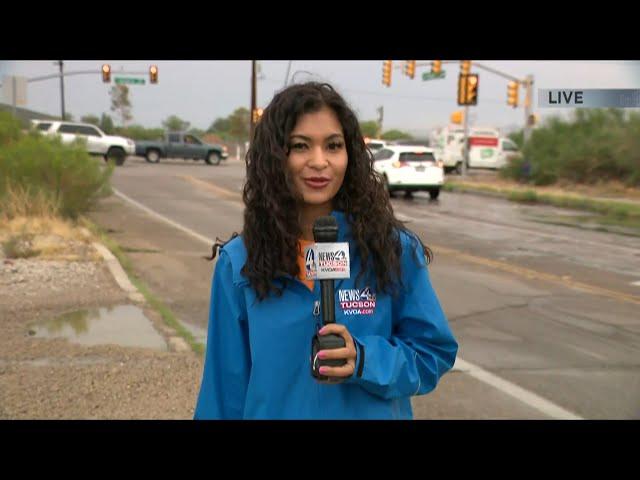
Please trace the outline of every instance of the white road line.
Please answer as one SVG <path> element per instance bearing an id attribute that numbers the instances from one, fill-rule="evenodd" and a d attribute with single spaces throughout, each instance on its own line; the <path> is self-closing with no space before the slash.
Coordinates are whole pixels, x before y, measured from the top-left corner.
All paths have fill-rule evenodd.
<path id="1" fill-rule="evenodd" d="M 629 283 L 634 286 L 640 286 L 640 281 L 636 281 L 634 282 Z"/>
<path id="2" fill-rule="evenodd" d="M 457 371 L 465 373 L 513 397 L 531 407 L 555 419 L 571 419 L 578 420 L 583 418 L 531 392 L 520 387 L 458 357 L 453 368 Z M 156 212 L 144 205 L 132 199 L 121 192 L 114 188 L 114 192 L 121 198 L 147 213 L 153 217 L 166 223 L 203 242 L 208 245 L 212 245 L 214 241 Z M 399 219 L 413 220 L 413 218 L 400 214 Z"/>
<path id="3" fill-rule="evenodd" d="M 453 367 L 515 398 L 525 404 L 555 419 L 570 420 L 582 420 L 583 418 L 537 395 L 491 373 L 458 357 Z"/>
<path id="4" fill-rule="evenodd" d="M 200 241 L 211 247 L 214 243 L 214 240 L 208 238 L 172 220 L 167 217 L 156 212 L 144 205 L 132 199 L 118 190 L 114 188 L 113 189 L 116 195 L 140 209 L 144 211 L 151 216 L 166 223 Z"/>

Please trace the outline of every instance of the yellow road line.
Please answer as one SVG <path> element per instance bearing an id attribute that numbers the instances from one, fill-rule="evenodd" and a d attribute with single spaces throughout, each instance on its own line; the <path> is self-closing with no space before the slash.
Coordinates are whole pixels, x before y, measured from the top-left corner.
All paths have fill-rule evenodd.
<path id="1" fill-rule="evenodd" d="M 226 199 L 242 203 L 242 196 L 239 192 L 235 192 L 218 186 L 206 181 L 196 178 L 192 176 L 183 175 L 179 175 L 178 177 L 206 190 L 208 190 Z"/>
<path id="2" fill-rule="evenodd" d="M 536 279 L 545 281 L 565 287 L 576 289 L 600 296 L 607 297 L 616 300 L 628 302 L 640 305 L 640 297 L 635 295 L 620 292 L 572 280 L 555 274 L 545 273 L 500 261 L 465 253 L 461 251 L 438 245 L 430 245 L 434 251 L 449 255 L 468 262 L 492 268 L 524 277 L 530 279 Z M 199 179 L 191 176 L 179 176 L 184 180 L 188 181 L 197 186 L 210 191 L 227 199 L 242 203 L 242 199 L 241 194 Z"/>
<path id="3" fill-rule="evenodd" d="M 439 245 L 430 245 L 434 251 L 455 257 L 465 261 L 507 272 L 531 279 L 543 280 L 555 284 L 588 292 L 593 294 L 640 305 L 640 297 L 634 295 L 616 291 L 580 282 L 561 276 L 549 273 L 545 273 L 503 262 L 473 255 Z"/>

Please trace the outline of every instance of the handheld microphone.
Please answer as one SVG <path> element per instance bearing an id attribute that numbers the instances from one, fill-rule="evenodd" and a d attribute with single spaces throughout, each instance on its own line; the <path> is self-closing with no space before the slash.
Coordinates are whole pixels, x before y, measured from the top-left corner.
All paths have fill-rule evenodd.
<path id="1" fill-rule="evenodd" d="M 339 335 L 334 334 L 320 335 L 316 334 L 312 339 L 311 356 L 311 372 L 313 377 L 319 381 L 325 383 L 338 383 L 344 380 L 339 378 L 326 376 L 319 373 L 319 368 L 323 366 L 328 366 L 333 367 L 346 365 L 346 359 L 319 359 L 317 355 L 319 351 L 340 348 L 344 348 L 346 345 L 344 338 Z M 321 292 L 321 307 L 323 326 L 335 322 L 335 307 L 334 278 L 320 280 Z M 332 216 L 325 216 L 317 219 L 314 224 L 313 229 L 313 233 L 316 244 L 321 243 L 333 243 L 337 242 L 338 234 L 338 225 L 336 219 Z"/>

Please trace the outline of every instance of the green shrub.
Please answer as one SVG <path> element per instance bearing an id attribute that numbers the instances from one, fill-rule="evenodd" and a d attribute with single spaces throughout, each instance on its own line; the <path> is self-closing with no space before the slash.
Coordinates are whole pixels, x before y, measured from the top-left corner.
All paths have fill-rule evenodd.
<path id="1" fill-rule="evenodd" d="M 533 130 L 530 140 L 524 147 L 523 155 L 531 164 L 530 179 L 535 185 L 547 185 L 562 180 L 578 183 L 592 184 L 605 181 L 616 180 L 621 181 L 630 186 L 640 186 L 640 114 L 633 112 L 628 114 L 619 109 L 578 109 L 571 120 L 567 121 L 556 117 L 550 119 L 543 125 Z M 504 177 L 520 180 L 524 178 L 521 166 L 517 162 L 504 168 L 501 173 Z M 510 137 L 515 140 L 520 137 L 521 132 L 517 132 Z"/>
<path id="2" fill-rule="evenodd" d="M 26 135 L 19 133 L 17 137 L 9 135 L 10 140 L 0 144 L 0 213 L 10 217 L 17 213 L 36 214 L 42 204 L 50 203 L 58 211 L 50 212 L 65 217 L 74 218 L 91 207 L 96 199 L 110 193 L 109 180 L 114 168 L 112 163 L 103 168 L 97 159 L 91 158 L 80 143 L 65 145 L 57 138 L 49 138 L 33 132 Z M 12 132 L 11 124 L 15 120 L 2 117 L 0 121 L 0 132 Z"/>
<path id="3" fill-rule="evenodd" d="M 21 122 L 9 112 L 5 111 L 0 111 L 0 146 L 6 145 L 16 141 L 21 137 Z"/>

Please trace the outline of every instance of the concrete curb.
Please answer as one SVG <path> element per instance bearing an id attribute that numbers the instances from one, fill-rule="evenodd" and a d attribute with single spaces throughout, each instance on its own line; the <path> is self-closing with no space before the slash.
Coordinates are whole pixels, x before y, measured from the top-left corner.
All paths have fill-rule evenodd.
<path id="1" fill-rule="evenodd" d="M 132 284 L 122 266 L 118 260 L 107 247 L 102 244 L 97 242 L 92 242 L 93 246 L 103 258 L 115 280 L 118 284 L 128 295 L 129 299 L 136 303 L 145 304 L 146 300 L 143 294 Z M 169 336 L 167 344 L 169 350 L 176 352 L 181 352 L 192 351 L 191 346 L 181 337 L 176 335 L 176 331 L 166 325 L 165 331 Z"/>
<path id="2" fill-rule="evenodd" d="M 143 303 L 147 302 L 144 297 L 130 281 L 126 273 L 117 259 L 110 251 L 110 250 L 103 245 L 97 242 L 93 242 L 93 247 L 100 253 L 117 283 L 128 295 L 131 300 L 135 302 Z"/>

